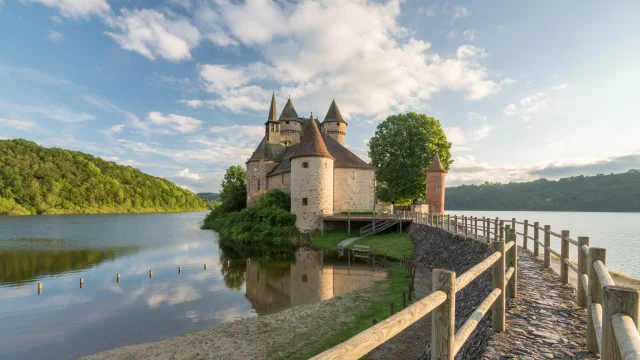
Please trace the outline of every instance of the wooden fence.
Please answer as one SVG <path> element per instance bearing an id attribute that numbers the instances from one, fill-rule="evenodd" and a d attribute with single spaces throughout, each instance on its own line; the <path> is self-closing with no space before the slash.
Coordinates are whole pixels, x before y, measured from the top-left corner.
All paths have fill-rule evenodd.
<path id="1" fill-rule="evenodd" d="M 551 254 L 560 260 L 560 275 L 562 283 L 569 284 L 569 268 L 577 273 L 577 304 L 588 309 L 587 326 L 587 349 L 593 353 L 600 353 L 603 360 L 640 360 L 640 291 L 633 289 L 616 286 L 606 267 L 606 249 L 590 247 L 589 237 L 571 238 L 569 230 L 563 230 L 559 233 L 552 231 L 549 225 L 540 226 L 538 222 L 507 220 L 452 215 L 399 212 L 398 217 L 435 227 L 490 243 L 494 252 L 487 258 L 458 277 L 453 271 L 438 269 L 433 270 L 433 292 L 405 309 L 334 347 L 312 358 L 316 360 L 341 359 L 357 359 L 371 351 L 426 315 L 432 312 L 431 333 L 431 359 L 452 360 L 489 309 L 492 308 L 492 329 L 496 332 L 502 332 L 506 329 L 505 313 L 506 297 L 515 298 L 517 294 L 518 258 L 517 236 L 522 236 L 522 248 L 528 251 L 530 239 L 533 245 L 533 253 L 537 257 L 543 248 L 544 267 L 551 267 Z M 492 267 L 492 290 L 459 330 L 455 333 L 455 294 Z M 577 264 L 569 256 L 571 245 L 576 245 L 578 252 Z M 551 236 L 560 239 L 560 252 L 552 249 Z M 517 225 L 522 225 L 522 232 L 517 232 Z"/>

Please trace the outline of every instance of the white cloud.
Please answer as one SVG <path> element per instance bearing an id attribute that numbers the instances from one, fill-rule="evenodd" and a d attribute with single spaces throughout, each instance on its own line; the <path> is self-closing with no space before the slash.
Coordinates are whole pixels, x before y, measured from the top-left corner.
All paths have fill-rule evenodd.
<path id="1" fill-rule="evenodd" d="M 505 115 L 509 116 L 513 115 L 517 112 L 517 108 L 515 104 L 510 104 L 505 108 L 504 113 Z"/>
<path id="2" fill-rule="evenodd" d="M 87 19 L 91 16 L 106 16 L 110 11 L 110 7 L 106 0 L 21 0 L 24 2 L 39 3 L 52 8 L 56 8 L 63 17 L 75 19 Z"/>
<path id="3" fill-rule="evenodd" d="M 432 17 L 436 15 L 436 12 L 434 8 L 430 7 L 428 8 L 419 8 L 418 11 L 419 14 L 424 14 L 429 17 Z"/>
<path id="4" fill-rule="evenodd" d="M 449 127 L 444 129 L 446 135 L 448 140 L 453 143 L 453 151 L 467 151 L 472 149 L 466 147 L 489 136 L 493 130 L 493 127 L 487 124 L 488 116 L 481 114 L 472 112 L 468 112 L 467 116 L 469 123 L 478 127 L 475 127 L 464 130 L 459 127 Z"/>
<path id="5" fill-rule="evenodd" d="M 539 92 L 535 94 L 527 97 L 520 100 L 520 104 L 524 107 L 531 106 L 531 105 L 544 99 L 548 96 L 543 92 Z"/>
<path id="6" fill-rule="evenodd" d="M 50 30 L 48 35 L 49 39 L 53 42 L 57 42 L 63 40 L 64 38 L 64 34 L 61 33 L 56 31 Z"/>
<path id="7" fill-rule="evenodd" d="M 513 79 L 509 77 L 504 77 L 500 82 L 500 86 L 508 86 L 513 85 L 516 81 Z"/>
<path id="8" fill-rule="evenodd" d="M 173 114 L 169 114 L 165 115 L 159 112 L 149 112 L 147 118 L 148 121 L 153 124 L 163 126 L 168 126 L 177 131 L 181 133 L 190 133 L 195 131 L 204 123 L 200 120 L 190 117 Z"/>
<path id="9" fill-rule="evenodd" d="M 559 90 L 567 88 L 570 85 L 567 83 L 562 83 L 564 84 L 560 84 L 552 87 L 553 90 Z"/>
<path id="10" fill-rule="evenodd" d="M 63 20 L 58 16 L 51 16 L 50 19 L 54 24 L 61 25 L 63 22 Z"/>
<path id="11" fill-rule="evenodd" d="M 200 70 L 200 74 L 206 82 L 208 91 L 215 92 L 223 92 L 230 88 L 236 88 L 248 83 L 251 79 L 245 70 L 241 68 L 239 69 L 234 69 L 224 65 L 204 65 Z"/>
<path id="12" fill-rule="evenodd" d="M 264 127 L 260 126 L 253 126 L 235 125 L 230 126 L 220 126 L 212 127 L 210 130 L 211 133 L 224 135 L 231 134 L 235 134 L 236 137 L 239 134 L 246 136 L 260 138 L 264 137 L 265 131 Z"/>
<path id="13" fill-rule="evenodd" d="M 447 38 L 449 39 L 453 39 L 457 37 L 457 32 L 454 30 L 452 30 L 447 33 Z"/>
<path id="14" fill-rule="evenodd" d="M 476 35 L 476 31 L 474 30 L 469 29 L 464 31 L 463 30 L 463 35 L 464 39 L 468 41 L 472 41 L 474 40 Z"/>
<path id="15" fill-rule="evenodd" d="M 4 127 L 9 128 L 26 131 L 29 130 L 33 130 L 36 126 L 35 122 L 30 121 L 20 120 L 16 120 L 0 118 L 0 127 Z"/>
<path id="16" fill-rule="evenodd" d="M 117 124 L 107 129 L 100 131 L 109 135 L 121 133 L 125 127 L 125 124 Z"/>
<path id="17" fill-rule="evenodd" d="M 138 161 L 130 159 L 122 159 L 116 156 L 98 156 L 104 160 L 114 162 L 120 165 L 131 166 L 139 166 L 146 165 Z"/>
<path id="18" fill-rule="evenodd" d="M 185 168 L 179 172 L 179 176 L 181 177 L 185 177 L 196 181 L 201 179 L 201 177 L 200 175 L 196 173 L 190 172 L 188 168 Z"/>
<path id="19" fill-rule="evenodd" d="M 454 7 L 454 14 L 452 19 L 452 23 L 456 20 L 466 18 L 468 15 L 468 10 L 466 7 L 459 5 L 458 5 Z"/>
<path id="20" fill-rule="evenodd" d="M 184 104 L 192 108 L 197 108 L 203 105 L 205 103 L 201 100 L 197 100 L 199 99 L 190 100 L 183 99 L 179 100 L 178 99 L 177 103 Z"/>
<path id="21" fill-rule="evenodd" d="M 189 285 L 180 284 L 175 287 L 163 286 L 158 289 L 147 296 L 147 303 L 150 308 L 155 308 L 164 303 L 168 305 L 173 305 L 185 302 L 193 301 L 198 299 L 202 296 L 196 289 Z"/>
<path id="22" fill-rule="evenodd" d="M 151 60 L 161 57 L 173 62 L 191 59 L 191 49 L 198 45 L 202 37 L 200 31 L 185 18 L 175 15 L 169 16 L 151 9 L 132 10 L 122 9 L 121 15 L 108 18 L 106 23 L 120 32 L 105 32 L 108 36 L 115 40 L 123 49 L 137 52 Z"/>
<path id="23" fill-rule="evenodd" d="M 96 118 L 95 116 L 84 112 L 75 112 L 66 108 L 50 106 L 49 107 L 14 104 L 2 102 L 0 100 L 0 109 L 13 114 L 38 114 L 54 120 L 72 123 L 93 120 Z"/>

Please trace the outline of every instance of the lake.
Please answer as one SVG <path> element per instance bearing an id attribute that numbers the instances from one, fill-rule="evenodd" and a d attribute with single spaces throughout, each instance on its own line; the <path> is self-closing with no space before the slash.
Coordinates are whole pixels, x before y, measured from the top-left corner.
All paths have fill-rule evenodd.
<path id="1" fill-rule="evenodd" d="M 485 216 L 493 219 L 497 218 L 509 220 L 514 217 L 519 221 L 528 220 L 530 224 L 537 221 L 541 226 L 550 225 L 552 231 L 559 233 L 563 230 L 569 230 L 571 239 L 576 239 L 580 236 L 588 236 L 592 247 L 607 248 L 607 267 L 611 270 L 621 271 L 636 278 L 640 278 L 640 213 L 606 213 L 584 212 L 540 212 L 518 211 L 480 211 L 448 210 L 445 212 L 452 215 L 480 217 Z M 560 239 L 552 235 L 551 242 L 553 249 L 560 252 Z M 570 245 L 571 257 L 577 260 L 577 246 Z M 517 231 L 522 233 L 522 225 L 517 225 Z M 522 237 L 518 236 L 519 243 L 522 244 Z M 528 233 L 533 236 L 531 227 Z M 539 238 L 543 241 L 542 231 Z M 531 250 L 532 242 L 528 243 Z"/>
<path id="2" fill-rule="evenodd" d="M 294 306 L 326 300 L 372 284 L 387 277 L 386 270 L 355 261 L 348 267 L 345 260 L 332 253 L 301 249 L 294 254 L 284 254 L 270 258 L 239 258 L 220 248 L 216 232 L 199 229 L 206 212 L 168 214 L 82 215 L 14 217 L 0 217 L 0 359 L 68 359 L 122 346 L 159 340 L 202 329 L 238 319 L 272 313 Z M 43 283 L 42 294 L 38 295 L 37 282 Z M 116 281 L 116 273 L 121 275 L 120 282 Z M 80 278 L 85 280 L 80 288 Z"/>

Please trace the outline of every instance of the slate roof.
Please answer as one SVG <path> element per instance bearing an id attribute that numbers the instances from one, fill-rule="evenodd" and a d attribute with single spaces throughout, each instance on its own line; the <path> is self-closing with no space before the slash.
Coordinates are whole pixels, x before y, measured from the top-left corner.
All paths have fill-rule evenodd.
<path id="1" fill-rule="evenodd" d="M 333 121 L 347 124 L 344 120 L 340 112 L 334 99 L 332 102 L 323 122 L 323 123 L 331 121 Z"/>
<path id="2" fill-rule="evenodd" d="M 292 120 L 301 122 L 301 121 L 290 98 L 289 98 L 280 116 L 279 120 Z"/>
<path id="3" fill-rule="evenodd" d="M 438 154 L 436 154 L 432 162 L 430 167 L 429 167 L 428 171 L 435 171 L 446 172 L 446 170 L 443 166 L 441 162 Z"/>
<path id="4" fill-rule="evenodd" d="M 310 156 L 333 158 L 330 154 L 327 148 L 312 114 L 311 115 L 308 124 L 302 133 L 300 140 L 300 142 L 291 158 Z"/>

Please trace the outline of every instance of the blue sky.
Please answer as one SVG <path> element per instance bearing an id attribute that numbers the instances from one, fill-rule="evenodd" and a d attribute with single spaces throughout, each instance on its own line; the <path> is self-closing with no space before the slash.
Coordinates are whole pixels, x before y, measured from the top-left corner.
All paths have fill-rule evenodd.
<path id="1" fill-rule="evenodd" d="M 315 1 L 135 0 L 0 0 L 0 138 L 25 138 L 41 144 L 83 151 L 171 180 L 194 191 L 218 191 L 224 168 L 245 162 L 263 135 L 262 125 L 267 117 L 271 92 L 275 91 L 279 113 L 289 94 L 300 115 L 308 116 L 311 111 L 323 118 L 333 97 L 349 124 L 346 145 L 366 160 L 367 143 L 377 124 L 390 114 L 407 111 L 424 112 L 440 120 L 454 146 L 454 164 L 447 179 L 449 184 L 520 181 L 583 174 L 621 172 L 640 166 L 638 81 L 640 77 L 638 1 L 601 2 L 597 1 L 354 1 L 332 0 Z"/>

